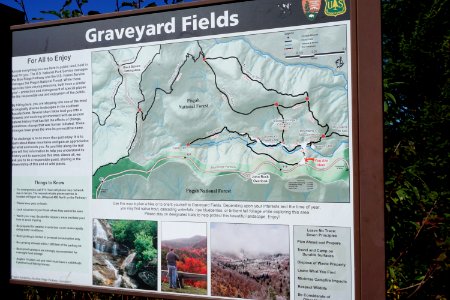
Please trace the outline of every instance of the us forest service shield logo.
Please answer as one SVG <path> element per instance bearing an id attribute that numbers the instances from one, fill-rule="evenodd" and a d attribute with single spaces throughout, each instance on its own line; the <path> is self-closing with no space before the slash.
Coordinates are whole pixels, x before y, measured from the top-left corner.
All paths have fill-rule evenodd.
<path id="1" fill-rule="evenodd" d="M 324 12 L 326 16 L 333 16 L 335 17 L 344 14 L 346 11 L 347 10 L 345 0 L 325 0 L 325 8 Z"/>
<path id="2" fill-rule="evenodd" d="M 308 20 L 311 21 L 315 20 L 320 10 L 321 4 L 321 0 L 302 0 L 302 5 L 303 11 Z"/>

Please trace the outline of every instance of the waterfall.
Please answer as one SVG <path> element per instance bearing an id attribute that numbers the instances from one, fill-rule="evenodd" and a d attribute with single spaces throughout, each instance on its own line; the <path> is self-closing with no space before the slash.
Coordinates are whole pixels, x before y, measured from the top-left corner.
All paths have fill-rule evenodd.
<path id="1" fill-rule="evenodd" d="M 120 287 L 122 282 L 122 275 L 118 275 L 120 276 L 114 281 L 114 287 Z"/>
<path id="2" fill-rule="evenodd" d="M 126 253 L 127 248 L 119 243 L 115 242 L 114 238 L 107 223 L 107 220 L 97 219 L 93 219 L 93 226 L 92 231 L 94 252 L 93 253 L 93 259 L 95 260 L 93 273 L 95 278 L 96 278 L 104 285 L 119 287 L 127 284 L 126 281 L 119 272 L 119 267 L 125 258 L 124 253 Z"/>
<path id="3" fill-rule="evenodd" d="M 117 256 L 118 254 L 118 247 L 117 243 L 114 242 L 112 248 L 112 255 Z"/>
<path id="4" fill-rule="evenodd" d="M 98 219 L 94 219 L 93 229 L 94 237 L 95 238 L 100 238 L 106 241 L 107 240 L 108 240 L 107 234 L 102 225 L 99 221 Z"/>
<path id="5" fill-rule="evenodd" d="M 99 252 L 105 252 L 106 246 L 105 244 L 95 243 L 95 249 Z"/>
<path id="6" fill-rule="evenodd" d="M 119 275 L 119 273 L 117 269 L 115 267 L 109 260 L 105 259 L 105 262 L 108 269 L 114 272 L 114 277 L 115 279 L 113 285 L 115 287 L 120 287 L 120 286 L 122 282 L 122 275 Z"/>

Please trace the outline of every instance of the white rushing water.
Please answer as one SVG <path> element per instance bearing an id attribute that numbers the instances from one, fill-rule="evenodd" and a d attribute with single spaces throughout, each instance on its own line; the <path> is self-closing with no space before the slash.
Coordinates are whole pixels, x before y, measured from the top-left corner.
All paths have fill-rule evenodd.
<path id="1" fill-rule="evenodd" d="M 94 233 L 94 237 L 96 238 L 100 238 L 106 240 L 108 240 L 107 234 L 102 225 L 99 221 L 98 219 L 94 219 L 93 229 Z"/>

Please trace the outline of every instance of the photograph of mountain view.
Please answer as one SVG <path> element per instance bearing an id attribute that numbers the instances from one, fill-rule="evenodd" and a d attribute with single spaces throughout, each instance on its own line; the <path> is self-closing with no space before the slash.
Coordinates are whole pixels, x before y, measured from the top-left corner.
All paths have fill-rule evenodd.
<path id="1" fill-rule="evenodd" d="M 207 230 L 206 223 L 180 222 L 162 222 L 161 227 L 161 290 L 170 292 L 201 295 L 207 295 Z"/>
<path id="2" fill-rule="evenodd" d="M 211 223 L 210 235 L 211 241 L 211 295 L 216 296 L 266 300 L 288 300 L 290 295 L 290 289 L 289 242 L 289 227 L 284 225 L 264 225 L 242 224 Z"/>
<path id="3" fill-rule="evenodd" d="M 136 289 L 157 290 L 157 259 L 158 255 L 157 248 L 157 221 L 93 219 L 93 284 L 96 285 Z"/>

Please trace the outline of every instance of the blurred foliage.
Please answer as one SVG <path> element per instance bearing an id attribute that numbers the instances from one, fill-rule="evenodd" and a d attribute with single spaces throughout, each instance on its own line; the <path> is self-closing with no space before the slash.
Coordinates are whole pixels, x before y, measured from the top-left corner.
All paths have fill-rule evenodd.
<path id="1" fill-rule="evenodd" d="M 93 292 L 65 289 L 53 289 L 41 287 L 33 287 L 29 286 L 24 288 L 24 300 L 58 300 L 62 299 L 67 300 L 163 300 L 160 298 L 142 297 L 134 296 L 130 296 L 119 294 L 110 294 Z"/>
<path id="2" fill-rule="evenodd" d="M 387 299 L 449 299 L 449 268 L 450 226 L 449 167 L 450 94 L 450 0 L 428 0 L 424 1 L 402 0 L 382 0 L 383 63 L 385 151 L 386 255 L 386 279 Z"/>
<path id="3" fill-rule="evenodd" d="M 14 0 L 15 3 L 17 3 L 23 12 L 24 14 L 24 20 L 26 24 L 27 22 L 28 24 L 29 20 L 26 8 L 24 1 L 25 0 Z"/>
<path id="4" fill-rule="evenodd" d="M 118 2 L 120 1 L 116 0 L 116 3 L 117 11 L 124 7 L 138 8 L 149 7 L 153 7 L 157 6 L 157 2 L 151 1 L 140 0 L 136 1 L 123 1 L 119 6 Z M 184 0 L 163 0 L 165 5 L 181 3 Z"/>
<path id="5" fill-rule="evenodd" d="M 89 0 L 64 0 L 63 4 L 59 9 L 55 10 L 39 11 L 45 15 L 50 15 L 60 19 L 72 18 L 73 17 L 78 17 L 86 15 L 91 15 L 100 14 L 100 11 L 86 11 L 83 9 L 87 3 L 88 4 Z M 123 9 L 137 9 L 149 7 L 154 7 L 158 6 L 158 2 L 156 1 L 141 0 L 133 1 L 123 1 L 115 0 L 115 11 L 119 11 Z M 162 0 L 165 5 L 181 3 L 185 0 Z M 24 0 L 14 0 L 22 9 L 26 13 L 25 5 L 24 4 Z M 44 18 L 33 18 L 33 20 L 44 20 Z M 26 22 L 28 22 L 28 18 L 26 14 Z M 94 2 L 93 0 L 90 2 Z"/>
<path id="6" fill-rule="evenodd" d="M 83 6 L 88 3 L 88 0 L 74 0 L 76 1 L 69 0 L 65 0 L 65 1 L 62 6 L 59 10 L 55 10 L 41 11 L 42 14 L 46 14 L 56 16 L 56 17 L 61 19 L 68 18 L 77 17 L 85 15 L 85 13 L 83 10 Z M 95 11 L 90 11 L 86 14 L 90 15 L 95 14 L 99 14 L 99 12 Z M 44 18 L 32 18 L 35 20 L 41 20 Z"/>

